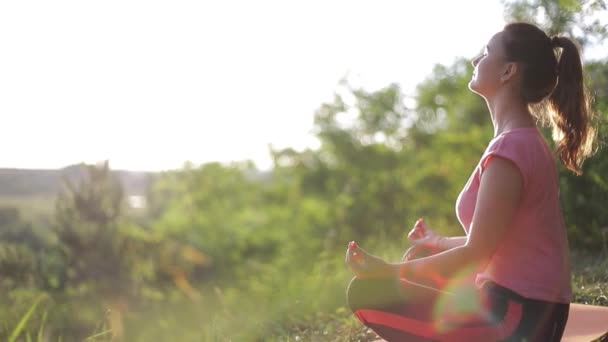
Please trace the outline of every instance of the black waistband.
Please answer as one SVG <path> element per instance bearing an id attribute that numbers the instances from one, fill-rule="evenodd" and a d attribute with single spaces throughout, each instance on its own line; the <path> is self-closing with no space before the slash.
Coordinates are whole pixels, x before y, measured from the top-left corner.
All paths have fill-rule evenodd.
<path id="1" fill-rule="evenodd" d="M 563 303 L 547 301 L 536 299 L 527 298 L 523 296 L 508 288 L 502 286 L 492 281 L 487 281 L 483 284 L 482 288 L 490 293 L 507 299 L 519 302 L 533 303 L 537 304 L 568 305 L 567 303 Z"/>

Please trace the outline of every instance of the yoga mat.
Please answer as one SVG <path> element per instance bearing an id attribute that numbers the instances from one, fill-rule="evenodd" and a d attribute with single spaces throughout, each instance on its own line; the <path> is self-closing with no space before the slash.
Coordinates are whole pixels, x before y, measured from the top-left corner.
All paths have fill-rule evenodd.
<path id="1" fill-rule="evenodd" d="M 562 340 L 562 342 L 590 342 L 600 337 L 604 334 L 608 333 L 608 307 L 588 305 L 572 303 L 570 306 L 569 317 Z"/>

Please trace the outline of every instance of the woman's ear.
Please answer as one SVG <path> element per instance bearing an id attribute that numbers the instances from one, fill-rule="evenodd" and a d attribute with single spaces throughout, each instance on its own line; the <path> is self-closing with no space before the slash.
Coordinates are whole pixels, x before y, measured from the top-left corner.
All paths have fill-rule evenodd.
<path id="1" fill-rule="evenodd" d="M 501 76 L 500 79 L 503 83 L 511 80 L 514 79 L 519 70 L 519 66 L 518 64 L 513 62 L 510 62 L 506 64 L 504 68 Z"/>

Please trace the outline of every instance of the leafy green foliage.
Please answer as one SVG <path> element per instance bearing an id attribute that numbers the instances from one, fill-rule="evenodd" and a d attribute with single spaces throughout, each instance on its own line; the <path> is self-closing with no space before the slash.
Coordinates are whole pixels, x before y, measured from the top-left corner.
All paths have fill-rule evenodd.
<path id="1" fill-rule="evenodd" d="M 123 190 L 117 179 L 110 174 L 108 162 L 101 166 L 87 166 L 87 177 L 80 182 L 77 186 L 66 180 L 66 189 L 59 194 L 56 208 L 57 236 L 61 251 L 61 255 L 66 266 L 64 275 L 61 280 L 63 287 L 78 288 L 83 284 L 95 285 L 93 291 L 111 294 L 123 292 L 130 287 L 129 281 L 132 271 L 132 257 L 129 253 L 129 238 L 123 231 L 119 221 L 124 204 L 123 199 Z"/>
<path id="2" fill-rule="evenodd" d="M 608 36 L 608 23 L 601 21 L 601 17 L 607 13 L 607 4 L 605 0 L 501 0 L 505 7 L 505 17 L 507 21 L 521 21 L 533 23 L 540 26 L 551 36 L 556 35 L 565 34 L 576 39 L 582 46 L 600 42 Z"/>

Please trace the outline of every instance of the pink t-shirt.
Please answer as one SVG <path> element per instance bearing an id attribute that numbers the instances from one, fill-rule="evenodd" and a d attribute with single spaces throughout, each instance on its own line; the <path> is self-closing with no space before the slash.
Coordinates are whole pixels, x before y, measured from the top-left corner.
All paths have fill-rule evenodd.
<path id="1" fill-rule="evenodd" d="M 523 187 L 522 200 L 502 240 L 486 266 L 475 278 L 477 286 L 481 286 L 485 281 L 490 280 L 527 298 L 563 303 L 569 303 L 572 297 L 569 249 L 565 226 L 559 202 L 559 188 L 558 175 L 553 154 L 537 128 L 517 128 L 496 136 L 489 144 L 479 163 L 457 199 L 456 208 L 458 218 L 468 235 L 473 216 L 482 173 L 493 157 L 501 157 L 511 161 L 517 166 L 523 178 Z"/>

